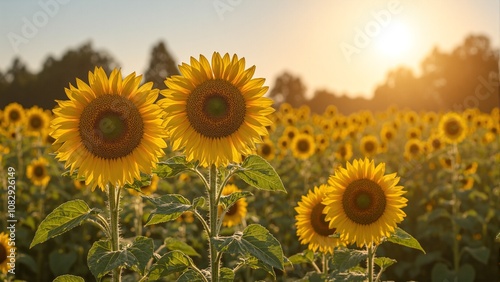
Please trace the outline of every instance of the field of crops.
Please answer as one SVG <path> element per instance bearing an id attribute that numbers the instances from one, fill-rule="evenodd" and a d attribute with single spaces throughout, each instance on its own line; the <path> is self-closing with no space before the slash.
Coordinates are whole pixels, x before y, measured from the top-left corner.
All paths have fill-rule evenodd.
<path id="1" fill-rule="evenodd" d="M 50 111 L 35 107 L 28 109 L 13 103 L 0 111 L 0 177 L 2 185 L 2 211 L 0 215 L 0 278 L 9 281 L 51 281 L 61 275 L 60 281 L 93 281 L 119 275 L 123 281 L 174 281 L 208 281 L 216 275 L 223 281 L 273 281 L 316 281 L 334 279 L 338 281 L 390 280 L 447 281 L 497 281 L 499 276 L 500 188 L 499 107 L 487 113 L 472 108 L 459 112 L 418 112 L 390 107 L 384 112 L 365 111 L 343 116 L 333 104 L 323 114 L 313 114 L 307 107 L 295 108 L 285 103 L 268 116 L 272 123 L 264 124 L 269 133 L 253 152 L 245 152 L 239 164 L 220 162 L 217 169 L 210 161 L 210 152 L 198 158 L 196 152 L 177 150 L 174 133 L 161 139 L 168 140 L 152 177 L 141 169 L 141 179 L 132 176 L 135 182 L 122 181 L 119 190 L 96 188 L 78 171 L 59 160 L 66 144 L 54 142 L 53 128 L 66 126 Z M 309 218 L 309 225 L 298 225 L 298 212 L 314 214 L 312 206 L 307 206 L 315 187 L 334 185 L 335 175 L 349 174 L 357 161 L 377 165 L 386 164 L 382 174 L 398 178 L 407 202 L 401 208 L 405 215 L 395 222 L 389 236 L 377 236 L 365 244 L 342 243 L 343 237 L 331 228 L 321 229 L 330 216 L 320 212 L 317 218 L 322 225 Z M 209 188 L 219 187 L 222 193 L 216 207 Z M 118 227 L 119 239 L 114 249 L 113 224 Z M 114 169 L 96 163 L 95 169 L 110 170 Z M 235 154 L 217 146 L 220 154 Z M 207 231 L 214 228 L 217 236 L 207 236 Z M 65 104 L 60 104 L 59 118 L 63 116 Z M 81 159 L 79 167 L 93 167 Z M 216 252 L 218 261 L 215 273 L 213 256 Z M 205 220 L 218 214 L 219 220 Z M 16 254 L 14 261 L 8 256 L 12 251 Z M 79 162 L 69 157 L 65 162 Z M 151 144 L 162 143 L 151 138 Z M 162 107 L 175 107 L 173 102 Z M 118 217 L 113 220 L 113 209 Z M 94 178 L 100 181 L 97 171 Z"/>

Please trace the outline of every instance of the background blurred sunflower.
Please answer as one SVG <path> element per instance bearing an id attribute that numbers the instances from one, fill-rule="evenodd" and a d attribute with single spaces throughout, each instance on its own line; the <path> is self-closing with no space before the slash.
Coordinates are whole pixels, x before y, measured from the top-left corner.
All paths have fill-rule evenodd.
<path id="1" fill-rule="evenodd" d="M 165 82 L 168 89 L 160 91 L 166 97 L 160 101 L 166 113 L 167 125 L 173 150 L 183 149 L 188 161 L 199 160 L 202 166 L 217 165 L 226 165 L 230 162 L 240 163 L 243 155 L 251 154 L 256 142 L 261 142 L 261 136 L 269 135 L 265 127 L 273 123 L 267 116 L 275 110 L 271 107 L 273 100 L 262 96 L 267 92 L 268 87 L 263 86 L 265 80 L 261 78 L 251 79 L 255 71 L 255 65 L 245 70 L 245 58 L 238 59 L 237 55 L 233 55 L 232 60 L 227 53 L 222 58 L 219 53 L 215 52 L 212 57 L 211 65 L 204 56 L 200 55 L 199 61 L 191 56 L 190 65 L 183 63 L 179 68 L 182 75 L 177 75 L 167 78 Z"/>
<path id="2" fill-rule="evenodd" d="M 10 252 L 11 248 L 12 247 L 8 245 L 8 241 L 9 235 L 3 232 L 1 233 L 0 234 L 0 272 L 6 274 L 10 268 L 8 264 L 9 260 L 8 256 Z"/>
<path id="3" fill-rule="evenodd" d="M 376 137 L 372 135 L 369 135 L 362 137 L 360 143 L 360 149 L 364 157 L 372 157 L 378 153 L 378 148 L 379 146 L 378 141 Z"/>
<path id="4" fill-rule="evenodd" d="M 22 105 L 21 105 L 17 103 L 10 103 L 4 108 L 3 115 L 3 120 L 4 126 L 13 126 L 21 124 L 24 120 L 25 116 L 25 111 Z"/>
<path id="5" fill-rule="evenodd" d="M 59 106 L 54 109 L 55 118 L 52 122 L 53 131 L 51 134 L 56 140 L 54 144 L 60 146 L 57 151 L 57 158 L 65 162 L 65 168 L 70 167 L 71 173 L 78 168 L 78 178 L 84 178 L 93 191 L 97 185 L 103 189 L 108 184 L 122 186 L 126 183 L 132 183 L 134 179 L 140 179 L 140 171 L 150 175 L 152 168 L 156 166 L 159 157 L 165 154 L 162 149 L 166 147 L 165 138 L 165 130 L 161 118 L 162 112 L 160 107 L 154 103 L 158 95 L 158 90 L 151 90 L 153 83 L 149 82 L 139 87 L 142 76 L 135 77 L 135 72 L 122 79 L 121 72 L 115 68 L 108 78 L 103 68 L 95 68 L 94 72 L 89 72 L 89 85 L 77 78 L 77 89 L 70 84 L 70 88 L 65 90 L 70 100 L 58 101 Z"/>
<path id="6" fill-rule="evenodd" d="M 265 159 L 269 161 L 273 159 L 274 159 L 276 153 L 275 151 L 275 147 L 274 143 L 270 140 L 264 140 L 264 142 L 258 145 L 257 151 L 258 155 L 262 156 Z"/>
<path id="7" fill-rule="evenodd" d="M 295 215 L 297 231 L 297 235 L 301 244 L 308 244 L 308 248 L 314 252 L 318 250 L 321 252 L 332 254 L 335 247 L 342 245 L 341 239 L 328 236 L 335 234 L 336 228 L 329 228 L 329 223 L 325 219 L 325 214 L 323 214 L 324 205 L 322 203 L 327 187 L 326 185 L 320 185 L 320 186 L 308 191 L 307 195 L 303 196 L 295 208 L 297 215 Z"/>
<path id="8" fill-rule="evenodd" d="M 462 141 L 466 137 L 467 131 L 467 125 L 461 115 L 453 112 L 449 112 L 444 115 L 439 122 L 438 129 L 441 135 L 445 142 L 450 143 L 458 143 Z"/>
<path id="9" fill-rule="evenodd" d="M 331 227 L 336 227 L 342 238 L 351 243 L 355 243 L 360 247 L 373 243 L 378 244 L 384 236 L 389 236 L 395 229 L 397 224 L 401 222 L 406 215 L 401 209 L 406 206 L 407 199 L 401 196 L 405 193 L 402 186 L 396 186 L 399 180 L 396 173 L 385 175 L 385 162 L 375 166 L 373 161 L 366 160 L 355 160 L 352 164 L 348 162 L 347 168 L 340 168 L 336 170 L 334 175 L 330 176 L 328 183 L 331 188 L 326 192 L 323 202 L 325 206 L 326 219 Z"/>
<path id="10" fill-rule="evenodd" d="M 247 202 L 245 198 L 241 198 L 234 203 L 226 212 L 223 218 L 223 226 L 229 227 L 240 224 L 245 217 L 247 213 Z M 234 192 L 240 192 L 241 190 L 237 188 L 237 186 L 233 184 L 227 184 L 222 191 L 222 195 L 224 196 L 232 194 Z M 222 214 L 223 210 L 222 205 L 219 205 L 219 214 Z"/>
<path id="11" fill-rule="evenodd" d="M 314 140 L 313 136 L 306 134 L 299 134 L 291 141 L 291 145 L 290 145 L 293 156 L 299 159 L 303 159 L 303 160 L 307 159 L 315 153 L 316 149 L 316 144 Z"/>
<path id="12" fill-rule="evenodd" d="M 27 177 L 32 181 L 34 185 L 45 186 L 47 185 L 51 178 L 48 172 L 48 167 L 49 163 L 45 158 L 41 157 L 37 159 L 33 159 L 29 165 L 28 165 L 26 173 Z"/>
<path id="13" fill-rule="evenodd" d="M 50 120 L 50 116 L 47 115 L 44 111 L 44 110 L 36 106 L 35 106 L 31 108 L 26 112 L 26 132 L 29 134 L 38 136 L 41 135 L 42 131 L 49 127 Z"/>

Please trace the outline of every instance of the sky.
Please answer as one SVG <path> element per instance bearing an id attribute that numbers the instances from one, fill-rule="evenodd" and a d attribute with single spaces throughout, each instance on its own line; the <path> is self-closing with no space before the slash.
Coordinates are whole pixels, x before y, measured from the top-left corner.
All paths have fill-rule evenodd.
<path id="1" fill-rule="evenodd" d="M 266 85 L 272 87 L 276 78 L 285 71 L 300 77 L 307 88 L 307 95 L 311 96 L 315 90 L 325 90 L 354 97 L 371 97 L 377 85 L 383 83 L 388 71 L 403 64 L 418 74 L 420 61 L 436 46 L 442 51 L 449 52 L 462 43 L 468 34 L 482 34 L 488 36 L 496 50 L 500 45 L 500 0 L 432 0 L 413 1 L 379 0 L 372 1 L 322 0 L 301 1 L 297 0 L 186 0 L 179 1 L 159 0 L 128 1 L 68 0 L 0 0 L 0 71 L 5 72 L 17 55 L 34 72 L 38 72 L 48 55 L 59 58 L 70 48 L 75 48 L 91 40 L 94 49 L 107 52 L 118 62 L 124 75 L 134 72 L 141 75 L 147 69 L 153 45 L 163 40 L 178 64 L 189 61 L 190 57 L 211 56 L 213 52 L 236 54 L 246 59 L 247 67 L 256 65 L 256 77 L 266 78 Z"/>

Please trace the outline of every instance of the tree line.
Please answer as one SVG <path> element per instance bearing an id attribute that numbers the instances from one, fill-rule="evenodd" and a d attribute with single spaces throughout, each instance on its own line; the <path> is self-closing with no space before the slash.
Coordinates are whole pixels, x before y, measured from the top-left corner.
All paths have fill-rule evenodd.
<path id="1" fill-rule="evenodd" d="M 316 90 L 310 99 L 306 98 L 307 88 L 300 78 L 286 71 L 276 78 L 268 94 L 275 102 L 276 107 L 285 102 L 297 107 L 308 105 L 313 112 L 322 113 L 328 105 L 336 105 L 340 112 L 347 114 L 361 110 L 384 111 L 389 105 L 395 105 L 402 109 L 442 111 L 460 111 L 466 108 L 476 107 L 483 111 L 489 111 L 493 108 L 500 106 L 499 98 L 499 50 L 492 47 L 488 37 L 481 35 L 468 35 L 461 44 L 448 53 L 440 50 L 437 46 L 420 63 L 421 73 L 418 77 L 412 70 L 404 66 L 388 71 L 385 80 L 377 86 L 371 99 L 353 98 L 326 90 Z M 88 72 L 96 66 L 101 66 L 108 72 L 119 65 L 111 55 L 104 51 L 94 49 L 90 41 L 73 50 L 68 50 L 59 60 L 49 55 L 38 73 L 31 73 L 20 58 L 14 58 L 10 67 L 4 72 L 0 71 L 0 109 L 12 102 L 17 102 L 26 107 L 37 105 L 46 109 L 51 109 L 56 105 L 55 100 L 67 99 L 63 89 L 70 83 L 74 84 L 77 77 L 86 80 Z M 155 88 L 164 88 L 163 80 L 168 76 L 179 74 L 177 63 L 164 42 L 160 41 L 152 47 L 148 68 L 144 71 L 144 80 L 153 82 Z"/>

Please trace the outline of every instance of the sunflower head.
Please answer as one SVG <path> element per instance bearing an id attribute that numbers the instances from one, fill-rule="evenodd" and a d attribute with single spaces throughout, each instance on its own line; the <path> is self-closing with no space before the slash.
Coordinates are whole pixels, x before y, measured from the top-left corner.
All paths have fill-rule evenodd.
<path id="1" fill-rule="evenodd" d="M 336 232 L 336 228 L 329 226 L 329 222 L 325 221 L 325 215 L 323 211 L 325 207 L 322 203 L 327 189 L 328 189 L 327 185 L 320 185 L 307 193 L 307 195 L 303 196 L 295 208 L 297 215 L 295 216 L 296 222 L 297 234 L 301 244 L 308 244 L 308 248 L 314 252 L 318 250 L 324 253 L 328 253 L 332 254 L 334 248 L 344 244 L 340 238 L 330 237 Z"/>
<path id="2" fill-rule="evenodd" d="M 42 186 L 46 186 L 50 180 L 50 176 L 48 172 L 48 167 L 49 163 L 46 159 L 41 157 L 42 158 L 34 159 L 28 166 L 26 172 L 27 177 L 32 181 L 34 185 Z"/>
<path id="3" fill-rule="evenodd" d="M 367 135 L 362 138 L 360 142 L 360 148 L 363 155 L 367 157 L 373 156 L 377 154 L 378 153 L 379 145 L 378 141 L 376 137 L 372 135 Z"/>
<path id="4" fill-rule="evenodd" d="M 1 234 L 0 232 L 0 272 L 4 274 L 7 274 L 10 268 L 10 262 L 8 257 L 10 253 L 16 247 L 10 246 L 9 245 L 9 235 L 6 233 L 2 232 Z"/>
<path id="5" fill-rule="evenodd" d="M 404 155 L 407 160 L 410 160 L 418 158 L 424 152 L 424 148 L 422 143 L 420 140 L 416 139 L 410 139 L 405 143 L 405 148 Z"/>
<path id="6" fill-rule="evenodd" d="M 307 159 L 315 153 L 316 148 L 316 144 L 313 137 L 311 135 L 305 134 L 298 134 L 291 142 L 291 149 L 294 156 L 295 157 L 303 160 Z"/>
<path id="7" fill-rule="evenodd" d="M 258 154 L 264 158 L 269 161 L 275 158 L 275 146 L 273 142 L 269 140 L 265 140 L 263 143 L 259 144 L 257 150 Z"/>
<path id="8" fill-rule="evenodd" d="M 199 160 L 201 166 L 208 166 L 213 164 L 217 166 L 226 165 L 231 162 L 241 162 L 241 156 L 250 154 L 255 148 L 255 143 L 261 142 L 261 137 L 268 134 L 266 127 L 273 123 L 267 116 L 273 112 L 272 100 L 263 96 L 269 88 L 264 86 L 264 79 L 258 78 L 252 78 L 255 71 L 255 66 L 245 69 L 245 58 L 239 59 L 235 54 L 231 59 L 228 53 L 222 57 L 219 53 L 213 53 L 211 64 L 202 54 L 198 60 L 192 57 L 189 65 L 184 63 L 179 67 L 181 74 L 167 78 L 165 82 L 168 89 L 160 91 L 166 97 L 160 101 L 166 113 L 166 121 L 173 150 L 183 150 L 188 161 Z"/>
<path id="9" fill-rule="evenodd" d="M 41 135 L 42 131 L 43 131 L 48 128 L 50 120 L 50 116 L 49 116 L 40 108 L 36 106 L 34 106 L 27 111 L 26 116 L 26 130 L 29 134 L 38 136 Z"/>
<path id="10" fill-rule="evenodd" d="M 158 158 L 164 154 L 162 149 L 166 147 L 165 139 L 165 129 L 161 118 L 163 114 L 160 107 L 154 103 L 158 95 L 158 90 L 151 90 L 152 82 L 139 86 L 142 78 L 133 73 L 122 79 L 120 70 L 114 69 L 108 78 L 103 68 L 96 68 L 93 72 L 89 72 L 89 85 L 77 78 L 77 88 L 70 84 L 70 88 L 65 90 L 69 100 L 65 101 L 58 101 L 58 106 L 53 110 L 55 117 L 52 122 L 52 130 L 51 135 L 55 139 L 54 146 L 57 150 L 57 159 L 66 162 L 65 166 L 70 168 L 71 172 L 78 168 L 78 178 L 82 178 L 94 189 L 99 185 L 103 190 L 106 185 L 121 186 L 127 183 L 132 183 L 134 179 L 140 179 L 140 171 L 150 175 L 152 168 L 156 165 Z"/>
<path id="11" fill-rule="evenodd" d="M 241 198 L 234 203 L 226 212 L 223 218 L 223 225 L 229 227 L 236 225 L 241 223 L 245 217 L 247 212 L 247 202 L 245 198 Z M 222 195 L 225 196 L 232 194 L 234 192 L 241 192 L 241 190 L 237 188 L 237 186 L 233 184 L 229 184 L 224 187 L 222 191 Z M 219 206 L 218 210 L 221 215 L 223 211 L 223 206 Z"/>
<path id="12" fill-rule="evenodd" d="M 377 244 L 381 242 L 382 238 L 390 235 L 406 215 L 401 209 L 406 206 L 407 199 L 402 196 L 405 192 L 402 186 L 397 186 L 399 179 L 395 173 L 385 175 L 385 163 L 375 166 L 373 161 L 365 160 L 355 160 L 352 164 L 348 162 L 346 168 L 338 168 L 328 181 L 329 188 L 322 202 L 325 206 L 324 212 L 330 227 L 335 227 L 343 239 L 350 243 L 355 243 L 360 247 L 373 243 Z"/>
<path id="13" fill-rule="evenodd" d="M 22 124 L 25 118 L 25 111 L 22 105 L 21 105 L 17 103 L 9 103 L 5 108 L 3 112 L 3 121 L 5 126 L 14 126 Z"/>
<path id="14" fill-rule="evenodd" d="M 466 137 L 467 131 L 467 125 L 461 115 L 451 112 L 443 116 L 440 121 L 438 127 L 440 133 L 443 139 L 448 143 L 459 143 Z"/>

